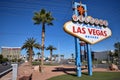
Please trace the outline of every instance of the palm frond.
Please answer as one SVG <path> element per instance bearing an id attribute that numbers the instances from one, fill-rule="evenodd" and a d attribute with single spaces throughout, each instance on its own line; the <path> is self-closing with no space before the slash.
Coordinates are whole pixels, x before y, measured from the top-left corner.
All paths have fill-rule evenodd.
<path id="1" fill-rule="evenodd" d="M 50 45 L 45 49 L 48 50 L 56 50 L 58 48 L 53 47 L 55 46 Z"/>
<path id="2" fill-rule="evenodd" d="M 28 38 L 25 42 L 21 48 L 22 49 L 29 50 L 34 48 L 39 49 L 41 48 L 39 47 L 41 47 L 39 43 L 36 43 L 36 40 L 33 38 Z"/>
<path id="3" fill-rule="evenodd" d="M 34 24 L 39 24 L 44 23 L 48 25 L 53 25 L 52 21 L 54 20 L 54 19 L 51 14 L 50 12 L 46 12 L 46 10 L 45 9 L 41 9 L 40 12 L 35 12 L 33 18 Z"/>

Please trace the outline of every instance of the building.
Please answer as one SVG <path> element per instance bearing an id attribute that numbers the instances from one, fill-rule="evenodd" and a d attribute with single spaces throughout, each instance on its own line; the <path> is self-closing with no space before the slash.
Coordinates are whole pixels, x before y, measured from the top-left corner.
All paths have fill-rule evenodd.
<path id="1" fill-rule="evenodd" d="M 109 58 L 109 51 L 103 51 L 99 52 L 93 52 L 94 54 L 94 59 L 99 60 L 108 60 Z"/>
<path id="2" fill-rule="evenodd" d="M 10 60 L 15 59 L 19 59 L 20 58 L 21 48 L 19 47 L 1 47 L 1 51 L 3 52 L 1 52 L 4 58 L 8 58 Z"/>

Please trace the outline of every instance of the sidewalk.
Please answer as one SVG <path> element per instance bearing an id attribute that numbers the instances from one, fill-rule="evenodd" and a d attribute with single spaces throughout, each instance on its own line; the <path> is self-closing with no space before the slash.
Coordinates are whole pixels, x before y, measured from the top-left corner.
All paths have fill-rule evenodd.
<path id="1" fill-rule="evenodd" d="M 30 65 L 28 62 L 26 62 L 24 63 L 18 67 L 18 71 L 17 80 L 30 80 L 31 77 L 33 72 L 33 67 L 31 66 Z"/>
<path id="2" fill-rule="evenodd" d="M 42 73 L 41 74 L 38 70 L 39 66 L 34 66 L 34 68 L 30 68 L 30 66 L 26 63 L 22 64 L 18 69 L 18 78 L 22 77 L 23 78 L 19 80 L 23 80 L 24 77 L 22 76 L 30 75 L 32 72 L 32 80 L 46 80 L 52 77 L 57 76 L 64 74 L 73 74 L 74 73 L 75 74 L 76 73 L 75 68 L 75 66 L 59 65 L 61 66 L 44 66 L 44 72 Z M 118 71 L 111 71 L 107 69 L 101 68 L 93 68 L 93 72 L 120 72 L 120 70 Z M 0 79 L 1 80 L 12 80 L 12 71 L 10 72 L 6 75 L 1 78 Z M 82 69 L 82 72 L 86 72 L 89 70 L 85 69 Z"/>
<path id="3" fill-rule="evenodd" d="M 38 66 L 35 66 L 34 69 L 32 76 L 32 80 L 46 80 L 52 77 L 57 76 L 64 74 L 68 74 L 68 75 L 72 74 L 76 74 L 76 73 L 75 69 L 76 71 L 75 66 L 71 66 L 63 65 L 65 66 L 62 65 L 60 66 L 44 66 L 44 73 L 40 73 L 38 70 Z M 95 68 L 94 67 L 93 72 L 99 72 L 97 71 L 102 72 L 108 72 L 108 69 L 99 68 Z M 83 69 L 82 72 L 87 72 L 88 70 L 87 69 Z"/>
<path id="4" fill-rule="evenodd" d="M 0 80 L 12 80 L 12 71 L 10 72 L 4 76 L 0 78 Z"/>
<path id="5" fill-rule="evenodd" d="M 72 74 L 76 74 L 75 67 L 75 66 L 59 65 L 61 66 L 44 66 L 44 73 L 40 73 L 38 70 L 38 66 L 35 66 L 34 69 L 32 76 L 32 80 L 46 80 L 52 77 L 57 76 L 64 74 L 68 74 L 68 75 Z M 118 71 L 110 71 L 109 69 L 101 68 L 93 68 L 93 72 L 120 72 L 120 70 Z M 82 71 L 83 72 L 88 72 L 88 70 L 83 68 Z"/>
<path id="6" fill-rule="evenodd" d="M 18 67 L 18 73 L 17 77 L 18 79 L 16 80 L 22 80 L 24 78 L 22 77 L 27 77 L 31 75 L 33 72 L 32 66 L 31 68 L 28 63 L 24 63 L 22 64 Z M 0 80 L 12 80 L 12 71 L 10 72 L 4 76 L 0 78 Z"/>
<path id="7" fill-rule="evenodd" d="M 32 80 L 46 80 L 52 77 L 60 75 L 65 74 L 61 69 L 63 68 L 62 64 L 61 66 L 44 66 L 44 72 L 42 73 L 41 74 L 38 70 L 38 66 L 35 66 L 34 70 L 35 69 L 33 72 L 32 76 Z M 55 70 L 58 69 L 59 68 L 59 70 Z"/>

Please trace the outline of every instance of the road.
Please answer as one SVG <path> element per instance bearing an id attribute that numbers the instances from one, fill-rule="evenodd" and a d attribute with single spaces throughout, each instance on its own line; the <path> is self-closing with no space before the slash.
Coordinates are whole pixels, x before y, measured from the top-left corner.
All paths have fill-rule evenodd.
<path id="1" fill-rule="evenodd" d="M 12 67 L 11 64 L 5 65 L 0 64 L 0 73 Z"/>
<path id="2" fill-rule="evenodd" d="M 0 64 L 0 78 L 10 71 L 12 70 L 12 68 L 11 64 L 5 65 Z"/>

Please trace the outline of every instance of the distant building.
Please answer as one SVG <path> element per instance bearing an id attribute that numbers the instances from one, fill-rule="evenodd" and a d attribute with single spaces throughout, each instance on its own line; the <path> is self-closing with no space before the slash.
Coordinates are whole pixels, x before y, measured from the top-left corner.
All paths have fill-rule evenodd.
<path id="1" fill-rule="evenodd" d="M 108 55 L 109 51 L 102 51 L 100 52 L 93 52 L 94 56 L 94 59 L 99 60 L 108 60 L 109 58 L 109 53 Z"/>
<path id="2" fill-rule="evenodd" d="M 19 47 L 1 47 L 1 51 L 3 52 L 1 52 L 4 58 L 8 58 L 10 60 L 15 59 L 19 59 L 20 58 L 21 48 Z"/>

